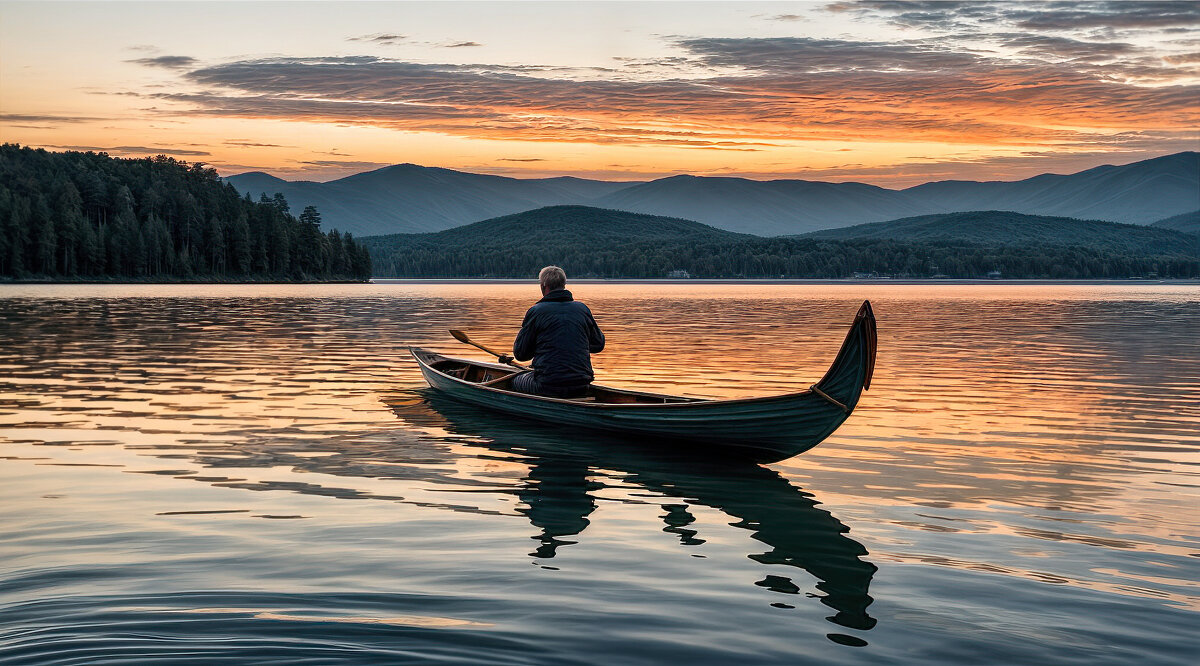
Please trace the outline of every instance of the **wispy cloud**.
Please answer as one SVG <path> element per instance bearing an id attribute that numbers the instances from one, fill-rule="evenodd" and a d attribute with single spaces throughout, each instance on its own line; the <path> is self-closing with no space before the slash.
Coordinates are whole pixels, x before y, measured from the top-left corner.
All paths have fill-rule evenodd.
<path id="1" fill-rule="evenodd" d="M 1193 1 L 1171 2 L 1138 1 L 1099 2 L 1051 2 L 1039 8 L 1017 8 L 1010 11 L 1009 15 L 1019 27 L 1038 30 L 1077 30 L 1081 28 L 1135 28 L 1194 27 L 1200 26 L 1200 4 Z"/>
<path id="2" fill-rule="evenodd" d="M 445 48 L 452 48 L 475 47 L 482 46 L 481 43 L 473 41 L 459 41 L 441 44 L 439 45 Z"/>
<path id="3" fill-rule="evenodd" d="M 107 118 L 94 117 L 90 116 L 71 116 L 48 114 L 22 114 L 4 113 L 0 115 L 0 122 L 35 122 L 78 123 L 108 120 Z"/>
<path id="4" fill-rule="evenodd" d="M 865 17 L 886 16 L 891 22 L 906 26 L 950 30 L 970 29 L 985 25 L 1007 24 L 1030 30 L 1057 31 L 1076 31 L 1095 28 L 1112 29 L 1153 29 L 1200 26 L 1200 5 L 1189 0 L 1170 2 L 1137 0 L 1113 1 L 1058 1 L 1040 2 L 1014 1 L 987 2 L 971 1 L 935 1 L 862 0 L 830 3 L 826 8 L 836 12 L 849 12 Z"/>
<path id="5" fill-rule="evenodd" d="M 331 167 L 335 167 L 345 169 L 354 169 L 377 168 L 390 165 L 388 163 L 369 161 L 341 160 L 307 160 L 298 162 L 299 164 L 314 167 L 326 168 Z"/>
<path id="6" fill-rule="evenodd" d="M 347 41 L 366 42 L 384 44 L 396 44 L 409 38 L 405 35 L 394 33 L 373 33 L 373 34 L 351 37 L 347 38 Z"/>
<path id="7" fill-rule="evenodd" d="M 221 142 L 224 143 L 222 144 L 245 147 L 288 147 L 281 144 L 265 143 L 256 142 L 249 140 L 234 139 Z"/>
<path id="8" fill-rule="evenodd" d="M 1169 63 L 1178 65 L 1196 63 L 1200 63 L 1200 52 L 1190 53 L 1164 56 L 1163 60 Z"/>
<path id="9" fill-rule="evenodd" d="M 1087 62 L 1110 62 L 1117 58 L 1144 51 L 1144 49 L 1126 42 L 1087 41 L 1058 36 L 1033 33 L 1001 33 L 994 36 L 999 43 L 1019 49 L 1019 53 L 1042 58 L 1065 59 Z"/>
<path id="10" fill-rule="evenodd" d="M 89 151 L 128 154 L 145 154 L 154 155 L 161 154 L 185 156 L 210 156 L 211 152 L 189 149 L 178 148 L 167 146 L 152 147 L 140 146 L 100 146 L 78 145 L 46 145 L 45 147 L 84 152 Z"/>
<path id="11" fill-rule="evenodd" d="M 189 56 L 176 56 L 168 55 L 166 56 L 158 56 L 134 59 L 125 61 L 130 63 L 139 64 L 145 66 L 172 69 L 181 69 L 191 67 L 197 64 L 198 61 L 194 58 Z"/>

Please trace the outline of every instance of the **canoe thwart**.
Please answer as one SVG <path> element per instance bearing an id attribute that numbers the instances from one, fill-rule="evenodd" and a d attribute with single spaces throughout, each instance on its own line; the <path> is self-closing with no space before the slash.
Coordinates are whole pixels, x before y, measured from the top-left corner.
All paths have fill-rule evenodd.
<path id="1" fill-rule="evenodd" d="M 526 372 L 530 372 L 533 370 L 523 370 L 514 373 L 506 374 L 496 378 L 479 382 L 478 386 L 497 386 L 506 382 L 517 376 Z"/>

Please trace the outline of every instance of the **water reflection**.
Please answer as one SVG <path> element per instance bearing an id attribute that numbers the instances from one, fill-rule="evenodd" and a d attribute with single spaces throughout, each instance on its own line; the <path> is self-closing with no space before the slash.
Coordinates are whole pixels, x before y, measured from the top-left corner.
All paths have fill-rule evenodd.
<path id="1" fill-rule="evenodd" d="M 531 524 L 540 529 L 541 533 L 532 537 L 541 543 L 531 555 L 538 558 L 553 558 L 558 547 L 575 543 L 560 538 L 580 534 L 590 523 L 587 517 L 596 509 L 596 499 L 588 492 L 600 489 L 602 485 L 588 480 L 590 469 L 585 462 L 564 458 L 538 456 L 531 461 L 529 472 L 516 494 L 524 505 L 517 510 L 527 516 Z"/>
<path id="2" fill-rule="evenodd" d="M 553 428 L 478 410 L 423 391 L 424 401 L 405 400 L 392 402 L 394 413 L 412 427 L 442 429 L 450 433 L 478 439 L 478 446 L 525 458 L 530 468 L 516 494 L 526 506 L 520 510 L 540 532 L 533 537 L 540 544 L 531 556 L 552 559 L 558 548 L 575 542 L 563 538 L 583 533 L 597 504 L 593 493 L 605 486 L 589 479 L 603 470 L 622 473 L 621 481 L 681 501 L 663 506 L 665 530 L 679 535 L 681 546 L 698 545 L 697 531 L 685 528 L 695 522 L 689 507 L 704 506 L 719 510 L 735 521 L 729 524 L 752 532 L 752 537 L 770 549 L 747 557 L 763 564 L 792 566 L 803 570 L 820 580 L 815 586 L 824 593 L 820 601 L 836 611 L 829 620 L 844 627 L 867 630 L 877 623 L 866 611 L 872 600 L 867 590 L 878 567 L 862 558 L 868 550 L 847 535 L 850 529 L 818 504 L 811 494 L 796 487 L 772 470 L 738 458 L 697 457 L 694 447 L 681 451 L 618 437 L 575 433 L 565 436 Z M 797 594 L 801 588 L 787 576 L 768 575 L 756 584 L 784 594 Z"/>
<path id="3" fill-rule="evenodd" d="M 1194 662 L 1198 569 L 1195 515 L 1200 424 L 1200 289 L 1167 287 L 1011 287 L 580 285 L 611 341 L 595 364 L 605 383 L 668 393 L 738 397 L 808 386 L 829 365 L 853 309 L 870 296 L 880 319 L 880 362 L 869 395 L 836 435 L 806 454 L 765 467 L 643 450 L 629 442 L 582 438 L 428 401 L 406 345 L 454 350 L 445 329 L 462 327 L 489 344 L 508 341 L 532 297 L 527 285 L 388 286 L 37 286 L 0 288 L 0 654 L 16 642 L 54 656 L 70 641 L 95 639 L 105 650 L 132 625 L 164 646 L 163 636 L 213 647 L 211 662 L 264 626 L 272 645 L 307 646 L 312 661 L 329 661 L 328 647 L 396 661 L 396 634 L 354 639 L 347 633 L 439 618 L 485 623 L 487 650 L 472 652 L 469 637 L 440 630 L 404 648 L 435 655 L 452 646 L 485 663 L 562 663 L 581 653 L 706 663 L 794 663 L 798 653 L 817 663 L 965 663 L 985 653 L 998 663 Z M 214 613 L 195 609 L 244 608 L 213 630 Z M 827 632 L 870 628 L 869 649 L 857 637 Z"/>

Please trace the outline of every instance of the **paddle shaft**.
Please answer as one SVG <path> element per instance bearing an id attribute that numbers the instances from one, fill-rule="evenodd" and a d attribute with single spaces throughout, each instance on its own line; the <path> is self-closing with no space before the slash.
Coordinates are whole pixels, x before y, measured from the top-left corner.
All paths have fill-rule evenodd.
<path id="1" fill-rule="evenodd" d="M 498 352 L 487 347 L 470 339 L 465 332 L 457 330 L 450 330 L 452 336 L 464 343 L 474 346 L 488 353 L 501 358 L 509 355 L 502 352 Z M 510 359 L 507 363 L 512 366 L 524 370 L 530 370 L 527 366 L 521 365 Z"/>

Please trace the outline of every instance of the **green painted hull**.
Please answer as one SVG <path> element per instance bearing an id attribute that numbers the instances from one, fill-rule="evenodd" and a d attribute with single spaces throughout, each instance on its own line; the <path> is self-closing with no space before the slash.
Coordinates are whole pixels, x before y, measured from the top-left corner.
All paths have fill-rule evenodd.
<path id="1" fill-rule="evenodd" d="M 633 435 L 641 439 L 660 439 L 742 450 L 749 454 L 776 459 L 792 456 L 810 449 L 829 436 L 849 417 L 864 390 L 869 387 L 876 355 L 876 324 L 869 302 L 863 303 L 831 367 L 812 390 L 759 398 L 724 400 L 673 399 L 680 401 L 636 404 L 575 401 L 523 394 L 464 380 L 441 371 L 435 365 L 448 361 L 503 373 L 512 371 L 510 366 L 448 357 L 421 348 L 410 349 L 430 387 L 453 399 L 510 415 L 574 427 Z M 625 396 L 645 396 L 650 400 L 665 398 L 654 394 L 612 390 Z"/>

